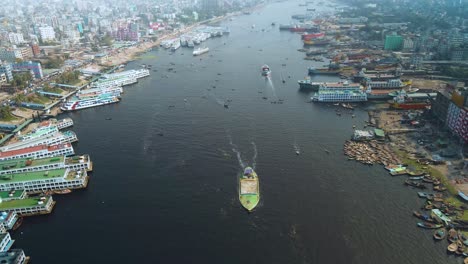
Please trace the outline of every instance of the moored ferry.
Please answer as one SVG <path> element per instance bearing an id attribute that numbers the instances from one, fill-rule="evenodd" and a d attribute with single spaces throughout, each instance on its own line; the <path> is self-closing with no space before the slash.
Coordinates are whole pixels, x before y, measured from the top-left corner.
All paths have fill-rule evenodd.
<path id="1" fill-rule="evenodd" d="M 250 167 L 246 167 L 243 173 L 239 175 L 239 199 L 242 206 L 250 212 L 258 205 L 260 199 L 260 195 L 259 182 L 258 176 L 254 170 Z"/>
<path id="2" fill-rule="evenodd" d="M 309 75 L 337 75 L 341 72 L 340 71 L 339 69 L 321 68 L 309 67 L 308 70 Z"/>
<path id="3" fill-rule="evenodd" d="M 75 154 L 73 147 L 71 143 L 61 143 L 63 144 L 49 145 L 41 145 L 28 147 L 16 150 L 9 150 L 0 152 L 0 161 L 16 159 L 21 158 L 29 158 L 34 159 L 50 157 L 61 156 L 69 156 Z"/>
<path id="4" fill-rule="evenodd" d="M 111 94 L 115 96 L 119 97 L 123 91 L 122 87 L 118 86 L 112 86 L 114 87 L 95 88 L 80 90 L 76 95 L 77 97 L 82 98 L 91 97 L 103 94 Z"/>
<path id="5" fill-rule="evenodd" d="M 78 141 L 76 134 L 72 131 L 66 131 L 64 132 L 58 132 L 52 135 L 41 137 L 40 138 L 23 141 L 19 141 L 11 144 L 9 144 L 0 148 L 0 151 L 4 152 L 5 151 L 16 150 L 42 145 L 53 145 L 67 143 L 72 143 Z"/>
<path id="6" fill-rule="evenodd" d="M 300 89 L 308 89 L 317 91 L 322 83 L 318 82 L 313 82 L 308 78 L 307 78 L 303 80 L 298 80 L 298 82 Z"/>
<path id="7" fill-rule="evenodd" d="M 360 102 L 367 101 L 367 93 L 363 89 L 361 85 L 357 83 L 340 82 L 338 83 L 324 83 L 320 84 L 318 92 L 314 94 L 311 98 L 312 101 L 321 102 Z"/>
<path id="8" fill-rule="evenodd" d="M 109 104 L 116 103 L 120 101 L 118 97 L 111 95 L 103 96 L 102 94 L 101 96 L 85 99 L 71 100 L 64 103 L 60 108 L 64 111 L 73 111 L 88 108 L 104 105 Z"/>

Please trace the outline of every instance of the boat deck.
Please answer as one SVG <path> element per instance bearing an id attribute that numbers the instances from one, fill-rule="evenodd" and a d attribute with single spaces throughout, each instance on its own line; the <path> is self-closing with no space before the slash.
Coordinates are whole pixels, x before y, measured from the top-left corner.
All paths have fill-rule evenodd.
<path id="1" fill-rule="evenodd" d="M 241 195 L 248 194 L 257 194 L 258 192 L 258 180 L 256 179 L 242 179 L 240 182 L 240 193 Z"/>

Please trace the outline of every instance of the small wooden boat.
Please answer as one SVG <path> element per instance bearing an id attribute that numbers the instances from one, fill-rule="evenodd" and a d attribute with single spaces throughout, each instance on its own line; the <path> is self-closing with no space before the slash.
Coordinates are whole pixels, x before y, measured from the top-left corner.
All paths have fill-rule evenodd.
<path id="1" fill-rule="evenodd" d="M 447 232 L 445 228 L 440 228 L 435 231 L 433 236 L 435 240 L 441 240 L 445 238 L 447 234 Z"/>
<path id="2" fill-rule="evenodd" d="M 429 183 L 433 183 L 434 181 L 434 179 L 426 177 L 423 177 L 422 181 L 423 180 L 425 182 Z"/>
<path id="3" fill-rule="evenodd" d="M 413 211 L 413 215 L 418 218 L 425 221 L 430 222 L 434 222 L 434 221 L 431 217 L 430 215 L 424 214 L 417 211 Z"/>
<path id="4" fill-rule="evenodd" d="M 409 177 L 409 180 L 421 180 L 425 177 L 421 176 L 418 176 L 414 177 Z"/>
<path id="5" fill-rule="evenodd" d="M 425 189 L 427 187 L 421 183 L 408 180 L 406 180 L 405 183 L 406 185 L 421 189 Z"/>
<path id="6" fill-rule="evenodd" d="M 437 185 L 433 187 L 433 190 L 437 191 L 442 192 L 446 190 L 447 190 L 447 188 L 443 186 Z"/>
<path id="7" fill-rule="evenodd" d="M 454 243 L 458 241 L 458 232 L 454 229 L 453 228 L 448 231 L 448 235 L 447 238 L 450 243 Z"/>
<path id="8" fill-rule="evenodd" d="M 457 243 L 451 243 L 447 248 L 448 251 L 452 253 L 454 253 L 458 248 L 458 247 Z"/>
<path id="9" fill-rule="evenodd" d="M 468 258 L 467 256 L 464 260 L 464 264 L 468 264 Z"/>
<path id="10" fill-rule="evenodd" d="M 69 189 L 64 189 L 62 190 L 54 190 L 53 193 L 56 194 L 67 194 L 73 192 Z"/>
<path id="11" fill-rule="evenodd" d="M 23 221 L 23 217 L 20 216 L 15 223 L 12 228 L 13 231 L 18 229 L 21 225 Z"/>
<path id="12" fill-rule="evenodd" d="M 424 222 L 418 222 L 417 225 L 422 228 L 431 229 L 437 229 L 442 227 L 443 225 L 440 224 L 436 224 Z"/>
<path id="13" fill-rule="evenodd" d="M 420 198 L 425 198 L 429 199 L 433 197 L 433 194 L 429 193 L 421 192 L 419 192 L 417 193 Z"/>

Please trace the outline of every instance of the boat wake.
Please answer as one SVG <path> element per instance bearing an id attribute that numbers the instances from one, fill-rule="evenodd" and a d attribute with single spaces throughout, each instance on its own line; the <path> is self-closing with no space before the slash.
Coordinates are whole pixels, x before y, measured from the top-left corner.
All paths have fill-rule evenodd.
<path id="1" fill-rule="evenodd" d="M 233 143 L 231 135 L 228 132 L 228 136 L 229 142 L 231 146 L 232 151 L 236 154 L 240 167 L 243 169 L 246 167 L 244 162 L 243 161 L 241 157 L 241 154 L 239 150 L 238 149 L 237 145 L 236 145 Z"/>
<path id="2" fill-rule="evenodd" d="M 256 170 L 256 162 L 257 154 L 258 154 L 256 145 L 254 141 L 251 142 L 251 143 L 253 147 L 254 153 L 252 164 L 253 169 Z"/>
<path id="3" fill-rule="evenodd" d="M 276 101 L 278 98 L 276 94 L 276 90 L 274 85 L 270 77 L 269 77 L 265 80 L 267 80 L 267 83 L 270 88 L 271 88 L 272 94 Z"/>
<path id="4" fill-rule="evenodd" d="M 295 142 L 294 142 L 293 146 L 296 153 L 299 154 L 300 153 L 300 149 L 299 145 Z"/>

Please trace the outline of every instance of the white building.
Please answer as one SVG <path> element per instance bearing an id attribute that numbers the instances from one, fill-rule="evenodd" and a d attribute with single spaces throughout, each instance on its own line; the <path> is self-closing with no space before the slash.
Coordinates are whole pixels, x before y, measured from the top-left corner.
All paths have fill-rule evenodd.
<path id="1" fill-rule="evenodd" d="M 19 33 L 10 32 L 9 34 L 8 32 L 8 38 L 10 43 L 15 45 L 17 44 L 21 44 L 25 42 L 24 39 L 23 34 Z"/>
<path id="2" fill-rule="evenodd" d="M 55 32 L 53 28 L 54 27 L 48 26 L 42 26 L 38 28 L 40 36 L 43 42 L 44 41 L 51 41 L 55 40 Z"/>

